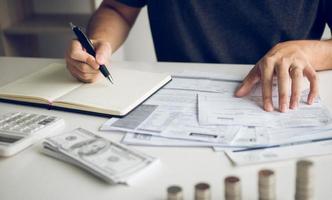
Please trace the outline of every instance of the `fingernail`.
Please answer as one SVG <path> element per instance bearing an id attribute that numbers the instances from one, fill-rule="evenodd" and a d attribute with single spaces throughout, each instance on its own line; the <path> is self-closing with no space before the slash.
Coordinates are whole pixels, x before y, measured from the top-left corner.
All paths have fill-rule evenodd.
<path id="1" fill-rule="evenodd" d="M 290 108 L 291 109 L 296 109 L 298 105 L 298 103 L 297 102 L 293 102 Z"/>
<path id="2" fill-rule="evenodd" d="M 274 110 L 272 105 L 270 104 L 266 105 L 265 106 L 265 110 L 269 112 L 272 112 Z"/>
<path id="3" fill-rule="evenodd" d="M 103 56 L 99 55 L 98 56 L 97 54 L 96 59 L 99 64 L 104 64 L 104 60 Z"/>
<path id="4" fill-rule="evenodd" d="M 310 97 L 308 100 L 308 104 L 310 105 L 313 104 L 314 100 L 314 98 Z"/>
<path id="5" fill-rule="evenodd" d="M 239 87 L 235 92 L 235 96 L 237 97 L 241 97 L 241 92 Z"/>
<path id="6" fill-rule="evenodd" d="M 285 104 L 281 104 L 280 109 L 281 112 L 286 112 L 287 108 L 287 105 Z"/>

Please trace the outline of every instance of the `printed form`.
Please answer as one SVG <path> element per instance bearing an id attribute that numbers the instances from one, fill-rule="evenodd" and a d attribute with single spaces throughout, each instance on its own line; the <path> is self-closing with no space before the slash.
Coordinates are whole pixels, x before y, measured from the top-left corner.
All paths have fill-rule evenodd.
<path id="1" fill-rule="evenodd" d="M 261 87 L 257 86 L 247 98 L 237 98 L 233 96 L 234 92 L 239 85 L 243 77 L 226 76 L 215 73 L 206 73 L 191 71 L 186 71 L 176 74 L 171 82 L 127 116 L 123 118 L 113 118 L 107 121 L 100 129 L 104 131 L 115 130 L 126 132 L 122 142 L 128 144 L 151 146 L 194 146 L 199 147 L 212 146 L 216 151 L 221 150 L 238 148 L 269 147 L 273 145 L 287 144 L 299 142 L 309 142 L 321 138 L 329 137 L 328 131 L 332 130 L 332 120 L 330 112 L 321 103 L 319 97 L 312 106 L 306 105 L 307 89 L 302 94 L 300 105 L 297 110 L 290 110 L 286 113 L 274 112 L 265 112 L 262 108 Z M 273 84 L 273 95 L 274 105 L 278 105 L 277 100 L 277 85 Z M 236 154 L 235 150 L 232 155 Z"/>
<path id="2" fill-rule="evenodd" d="M 284 113 L 279 112 L 277 108 L 272 112 L 267 112 L 262 109 L 262 95 L 256 96 L 251 95 L 247 97 L 241 98 L 215 93 L 209 93 L 199 94 L 198 97 L 199 123 L 206 125 L 238 125 L 247 126 L 270 127 L 282 128 L 299 127 L 310 127 L 327 125 L 332 120 L 331 115 L 327 108 L 322 105 L 320 100 L 318 97 L 312 105 L 308 105 L 306 102 L 308 91 L 306 90 L 302 93 L 298 108 L 294 110 L 291 109 Z M 278 96 L 273 96 L 273 104 L 278 106 Z"/>
<path id="3" fill-rule="evenodd" d="M 210 76 L 206 73 L 189 71 L 181 73 L 174 76 L 172 81 L 161 90 L 149 99 L 146 102 L 124 118 L 113 118 L 106 122 L 100 129 L 104 131 L 111 130 L 117 130 L 127 132 L 133 132 L 139 134 L 145 134 L 167 138 L 178 139 L 180 139 L 177 144 L 183 143 L 183 145 L 188 145 L 188 141 L 196 141 L 194 145 L 201 141 L 200 146 L 205 146 L 207 142 L 212 146 L 215 145 L 220 146 L 229 145 L 241 127 L 241 126 L 200 125 L 198 121 L 197 104 L 197 98 L 199 93 L 221 93 L 230 96 L 238 86 L 242 77 L 218 75 Z M 123 141 L 128 141 L 130 135 Z M 151 141 L 159 141 L 162 139 L 150 140 Z"/>

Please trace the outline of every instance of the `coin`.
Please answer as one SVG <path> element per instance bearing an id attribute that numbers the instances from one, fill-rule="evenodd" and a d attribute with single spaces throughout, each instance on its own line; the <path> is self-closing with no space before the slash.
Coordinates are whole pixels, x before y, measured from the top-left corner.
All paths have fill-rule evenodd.
<path id="1" fill-rule="evenodd" d="M 241 198 L 241 192 L 240 179 L 238 177 L 234 176 L 229 176 L 224 179 L 225 186 L 225 199 L 228 200 L 240 200 Z"/>
<path id="2" fill-rule="evenodd" d="M 210 189 L 210 185 L 207 183 L 199 183 L 195 185 L 195 200 L 210 200 L 211 198 Z"/>
<path id="3" fill-rule="evenodd" d="M 297 162 L 296 167 L 296 186 L 295 199 L 298 200 L 308 200 L 313 199 L 313 165 L 314 167 L 313 162 L 306 160 L 301 160 Z"/>
<path id="4" fill-rule="evenodd" d="M 182 189 L 181 187 L 176 185 L 171 185 L 173 186 L 169 186 L 167 189 L 167 200 L 183 200 L 183 194 Z"/>

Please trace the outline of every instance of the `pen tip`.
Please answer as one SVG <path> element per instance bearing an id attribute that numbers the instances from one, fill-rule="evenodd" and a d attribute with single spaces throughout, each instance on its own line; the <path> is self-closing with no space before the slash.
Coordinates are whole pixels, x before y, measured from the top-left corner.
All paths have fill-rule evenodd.
<path id="1" fill-rule="evenodd" d="M 75 27 L 75 26 L 71 21 L 69 24 L 72 29 L 76 28 Z"/>
<path id="2" fill-rule="evenodd" d="M 111 82 L 109 83 L 114 84 L 111 78 L 109 77 L 111 76 L 107 76 L 107 79 Z"/>

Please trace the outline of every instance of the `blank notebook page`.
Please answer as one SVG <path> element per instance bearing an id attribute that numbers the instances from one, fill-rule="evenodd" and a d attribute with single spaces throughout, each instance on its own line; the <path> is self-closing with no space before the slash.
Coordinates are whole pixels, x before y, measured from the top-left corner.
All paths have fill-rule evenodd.
<path id="1" fill-rule="evenodd" d="M 36 72 L 14 82 L 8 84 L 0 88 L 0 93 L 4 96 L 17 96 L 30 98 L 31 97 L 48 100 L 50 102 L 75 89 L 81 86 L 82 84 L 71 76 L 67 70 L 64 64 L 53 63 L 49 65 L 43 69 Z"/>
<path id="2" fill-rule="evenodd" d="M 155 91 L 165 84 L 170 80 L 169 76 L 161 73 L 152 73 L 113 67 L 110 71 L 114 79 L 114 84 L 111 84 L 106 78 L 101 78 L 98 82 L 90 84 L 85 84 L 71 92 L 57 99 L 57 102 L 67 102 L 75 107 L 75 105 L 83 105 L 86 107 L 94 108 L 94 110 L 89 110 L 98 112 L 108 110 L 113 112 L 110 114 L 121 115 L 128 112 L 148 97 Z"/>

